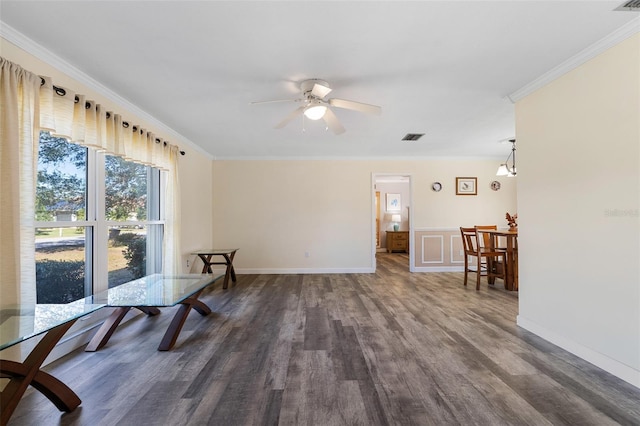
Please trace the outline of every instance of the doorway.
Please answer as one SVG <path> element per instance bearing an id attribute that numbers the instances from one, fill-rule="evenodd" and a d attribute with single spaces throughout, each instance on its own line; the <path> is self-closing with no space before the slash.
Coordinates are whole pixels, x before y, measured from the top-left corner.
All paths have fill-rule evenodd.
<path id="1" fill-rule="evenodd" d="M 415 263 L 413 259 L 414 247 L 412 239 L 413 234 L 412 213 L 412 192 L 411 175 L 407 173 L 372 173 L 372 236 L 372 255 L 373 271 L 376 267 L 376 255 L 393 256 L 396 262 L 404 263 L 409 271 L 413 272 Z"/>

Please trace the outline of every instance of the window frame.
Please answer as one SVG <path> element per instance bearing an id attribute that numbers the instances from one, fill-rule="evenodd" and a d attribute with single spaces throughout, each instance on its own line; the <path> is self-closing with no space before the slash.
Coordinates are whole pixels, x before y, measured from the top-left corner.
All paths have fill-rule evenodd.
<path id="1" fill-rule="evenodd" d="M 147 184 L 147 216 L 146 220 L 130 221 L 110 221 L 106 219 L 105 205 L 106 183 L 105 156 L 110 154 L 91 147 L 85 147 L 87 154 L 86 160 L 85 219 L 73 221 L 38 221 L 34 219 L 34 229 L 41 228 L 70 228 L 85 227 L 85 268 L 84 291 L 85 297 L 107 290 L 109 285 L 108 254 L 108 235 L 110 226 L 145 226 L 147 233 L 147 262 L 146 269 L 147 273 L 162 272 L 165 220 L 165 206 L 163 194 L 166 189 L 166 172 L 148 165 Z"/>

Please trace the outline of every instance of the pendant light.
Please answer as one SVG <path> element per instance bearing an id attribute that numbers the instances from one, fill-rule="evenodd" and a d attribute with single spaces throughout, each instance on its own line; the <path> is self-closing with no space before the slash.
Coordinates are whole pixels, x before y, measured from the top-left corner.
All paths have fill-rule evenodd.
<path id="1" fill-rule="evenodd" d="M 504 163 L 500 165 L 497 171 L 496 175 L 499 176 L 516 177 L 516 150 L 515 145 L 516 139 L 508 139 L 512 144 L 512 148 L 511 152 Z M 509 160 L 511 157 L 512 163 L 511 168 L 509 165 Z"/>

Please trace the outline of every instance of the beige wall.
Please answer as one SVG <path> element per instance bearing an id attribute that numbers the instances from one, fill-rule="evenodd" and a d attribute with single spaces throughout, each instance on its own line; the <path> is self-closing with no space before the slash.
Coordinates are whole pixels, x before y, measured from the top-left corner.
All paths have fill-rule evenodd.
<path id="1" fill-rule="evenodd" d="M 190 272 L 197 273 L 201 272 L 201 266 L 194 265 L 195 256 L 189 254 L 198 249 L 213 247 L 213 225 L 212 216 L 214 200 L 212 195 L 213 191 L 212 179 L 213 173 L 213 162 L 208 158 L 195 152 L 190 152 L 179 160 L 179 174 L 181 193 L 181 236 L 182 268 L 183 272 Z M 187 259 L 189 264 L 187 268 Z"/>
<path id="2" fill-rule="evenodd" d="M 516 204 L 515 178 L 496 178 L 495 172 L 502 159 L 492 160 L 433 160 L 411 161 L 306 160 L 256 161 L 222 160 L 214 161 L 214 242 L 216 246 L 240 247 L 235 264 L 240 272 L 308 272 L 331 271 L 360 272 L 372 270 L 374 263 L 374 207 L 372 175 L 376 173 L 411 175 L 412 201 L 405 200 L 411 207 L 411 225 L 416 232 L 426 228 L 455 228 L 482 223 L 506 226 L 505 211 L 514 212 Z M 455 196 L 455 176 L 478 176 L 478 196 Z M 494 179 L 502 182 L 501 191 L 492 191 L 489 184 Z M 438 180 L 445 186 L 441 192 L 433 192 L 430 185 Z M 505 147 L 505 159 L 511 148 Z"/>
<path id="3" fill-rule="evenodd" d="M 640 387 L 640 35 L 637 34 L 561 77 L 517 103 L 519 243 L 520 255 L 520 308 L 518 324 Z"/>

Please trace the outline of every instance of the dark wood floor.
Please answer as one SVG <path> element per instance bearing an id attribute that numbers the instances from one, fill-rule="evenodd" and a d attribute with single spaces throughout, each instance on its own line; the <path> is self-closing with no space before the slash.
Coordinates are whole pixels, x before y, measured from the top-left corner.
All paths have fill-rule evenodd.
<path id="1" fill-rule="evenodd" d="M 157 317 L 140 316 L 119 328 L 105 348 L 95 353 L 75 352 L 46 368 L 76 391 L 84 403 L 75 412 L 63 415 L 39 393 L 30 391 L 21 402 L 10 425 L 372 425 L 579 425 L 640 424 L 640 390 L 515 326 L 518 294 L 504 291 L 500 283 L 490 289 L 484 280 L 480 291 L 462 286 L 462 273 L 408 273 L 407 255 L 380 253 L 377 274 L 239 275 L 237 284 L 225 291 L 216 286 L 202 298 L 215 312 L 205 318 L 192 311 L 174 350 L 165 353 L 156 350 L 174 309 L 166 309 Z"/>

